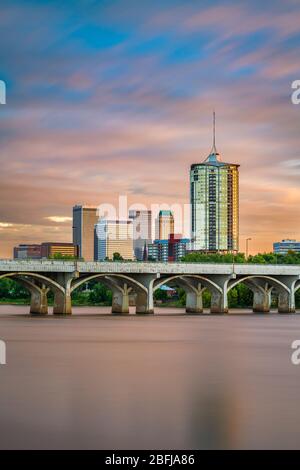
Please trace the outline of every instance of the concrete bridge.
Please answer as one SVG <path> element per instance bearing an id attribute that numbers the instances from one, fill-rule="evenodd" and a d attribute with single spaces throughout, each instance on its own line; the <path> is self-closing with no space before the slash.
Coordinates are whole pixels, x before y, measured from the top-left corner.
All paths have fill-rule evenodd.
<path id="1" fill-rule="evenodd" d="M 150 314 L 154 312 L 153 299 L 153 293 L 163 285 L 182 287 L 186 293 L 186 313 L 199 314 L 203 313 L 202 296 L 203 292 L 206 288 L 211 294 L 211 313 L 222 314 L 228 312 L 227 296 L 229 291 L 239 283 L 243 283 L 253 291 L 253 312 L 270 312 L 271 294 L 276 294 L 278 298 L 278 313 L 295 313 L 295 293 L 300 287 L 300 265 L 227 264 L 177 263 L 109 262 L 82 262 L 45 260 L 41 261 L 30 261 L 0 260 L 0 278 L 11 278 L 20 283 L 30 291 L 31 295 L 30 314 L 46 315 L 48 311 L 47 293 L 51 290 L 54 295 L 53 314 L 72 314 L 72 292 L 87 281 L 96 280 L 106 285 L 112 292 L 112 313 L 127 314 L 129 310 L 129 297 L 135 297 L 136 314 Z"/>

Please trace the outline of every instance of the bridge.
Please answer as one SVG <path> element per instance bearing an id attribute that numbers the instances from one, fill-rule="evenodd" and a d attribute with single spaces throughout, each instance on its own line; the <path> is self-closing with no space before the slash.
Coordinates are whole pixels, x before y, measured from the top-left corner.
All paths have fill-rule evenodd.
<path id="1" fill-rule="evenodd" d="M 107 286 L 112 292 L 112 313 L 128 314 L 130 299 L 134 299 L 137 314 L 150 314 L 154 313 L 153 293 L 164 285 L 182 287 L 186 293 L 186 312 L 192 314 L 199 314 L 203 313 L 202 294 L 206 288 L 211 294 L 211 313 L 219 314 L 228 313 L 228 303 L 227 299 L 229 291 L 242 282 L 253 291 L 253 312 L 270 312 L 271 295 L 278 295 L 278 313 L 295 313 L 295 293 L 300 287 L 300 265 L 231 264 L 173 263 L 129 262 L 84 262 L 41 260 L 0 260 L 0 278 L 11 278 L 18 282 L 29 290 L 31 294 L 30 313 L 34 315 L 46 315 L 48 311 L 48 294 L 51 290 L 54 295 L 53 314 L 68 315 L 72 313 L 72 293 L 81 285 L 92 280 L 96 280 Z"/>

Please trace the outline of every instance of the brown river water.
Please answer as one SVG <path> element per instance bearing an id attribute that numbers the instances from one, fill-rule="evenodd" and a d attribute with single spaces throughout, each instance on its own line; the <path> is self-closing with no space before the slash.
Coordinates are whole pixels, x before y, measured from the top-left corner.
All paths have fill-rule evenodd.
<path id="1" fill-rule="evenodd" d="M 291 363 L 291 342 L 300 338 L 300 315 L 256 314 L 237 312 L 221 316 L 186 316 L 183 310 L 158 309 L 154 316 L 111 316 L 108 308 L 75 308 L 73 317 L 60 317 L 30 318 L 27 307 L 1 305 L 0 310 L 0 339 L 6 341 L 7 365 L 0 365 L 0 449 L 181 449 L 300 448 L 300 367 Z"/>

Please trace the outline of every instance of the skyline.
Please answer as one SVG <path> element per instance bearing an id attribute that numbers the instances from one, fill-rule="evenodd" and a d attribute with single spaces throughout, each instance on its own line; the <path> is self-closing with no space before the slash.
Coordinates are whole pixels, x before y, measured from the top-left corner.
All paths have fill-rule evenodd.
<path id="1" fill-rule="evenodd" d="M 93 205 L 116 203 L 119 194 L 127 195 L 130 204 L 177 203 L 189 203 L 189 168 L 192 163 L 201 163 L 207 156 L 211 147 L 211 111 L 217 109 L 217 146 L 224 160 L 240 163 L 240 250 L 245 252 L 245 238 L 252 237 L 248 252 L 272 251 L 272 242 L 287 238 L 299 238 L 300 228 L 297 215 L 300 200 L 298 147 L 300 138 L 298 130 L 299 108 L 291 103 L 291 83 L 300 77 L 297 62 L 300 50 L 299 22 L 300 6 L 294 1 L 261 4 L 247 1 L 242 6 L 229 2 L 197 2 L 163 1 L 156 8 L 149 2 L 104 2 L 76 1 L 71 9 L 54 1 L 44 2 L 41 7 L 37 1 L 23 2 L 3 0 L 0 22 L 3 32 L 0 47 L 0 77 L 7 83 L 7 104 L 0 107 L 0 150 L 2 181 L 0 189 L 0 257 L 11 257 L 13 245 L 46 241 L 71 241 L 72 206 L 82 202 Z"/>

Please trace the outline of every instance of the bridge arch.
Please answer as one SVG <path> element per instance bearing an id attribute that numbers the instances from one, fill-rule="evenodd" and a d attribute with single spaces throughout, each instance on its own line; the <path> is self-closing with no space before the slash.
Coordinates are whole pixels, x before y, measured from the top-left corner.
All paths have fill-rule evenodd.
<path id="1" fill-rule="evenodd" d="M 35 279 L 39 281 L 43 284 L 47 285 L 50 289 L 62 291 L 60 292 L 65 293 L 65 289 L 57 282 L 52 279 L 38 273 L 24 272 L 10 272 L 8 273 L 2 274 L 0 275 L 0 279 L 4 278 L 11 277 L 15 278 L 17 280 L 21 279 L 21 281 L 24 276 L 28 276 L 28 281 L 30 281 L 30 278 L 35 280 Z"/>
<path id="2" fill-rule="evenodd" d="M 147 293 L 148 291 L 146 287 L 142 284 L 136 280 L 129 276 L 121 274 L 109 273 L 99 273 L 101 274 L 88 275 L 90 276 L 80 278 L 76 281 L 71 284 L 71 293 L 83 284 L 92 280 L 100 280 L 102 279 L 104 284 L 106 283 L 108 286 L 113 287 L 111 282 L 110 282 L 109 278 L 116 278 L 116 280 L 120 280 L 124 281 L 124 284 L 127 283 L 130 285 Z"/>
<path id="3" fill-rule="evenodd" d="M 243 283 L 253 292 L 253 311 L 259 313 L 266 313 L 270 312 L 272 301 L 271 293 L 275 289 L 278 296 L 278 309 L 279 313 L 291 313 L 295 311 L 295 302 L 294 289 L 291 288 L 279 279 L 268 275 L 248 275 L 244 276 L 241 276 L 236 280 L 228 284 L 227 290 L 227 294 L 236 286 Z"/>
<path id="4" fill-rule="evenodd" d="M 161 287 L 169 282 L 169 283 L 176 279 L 183 280 L 188 279 L 201 281 L 205 287 L 209 290 L 209 286 L 211 289 L 215 289 L 221 293 L 222 293 L 222 290 L 220 286 L 213 281 L 205 277 L 198 275 L 187 275 L 179 274 L 181 275 L 176 275 L 168 277 L 161 279 L 160 278 L 156 284 L 154 281 L 154 292 Z"/>
<path id="5" fill-rule="evenodd" d="M 177 284 L 184 289 L 186 296 L 186 313 L 190 313 L 194 314 L 203 313 L 203 307 L 202 294 L 206 289 L 211 293 L 210 308 L 211 313 L 225 313 L 227 310 L 227 304 L 226 297 L 224 294 L 225 289 L 224 289 L 212 279 L 198 274 L 177 274 L 179 275 L 167 276 L 154 282 L 154 292 L 166 284 Z"/>
<path id="6" fill-rule="evenodd" d="M 0 275 L 0 279 L 6 278 L 10 278 L 14 280 L 18 283 L 25 287 L 31 294 L 30 309 L 30 314 L 46 315 L 48 312 L 48 300 L 47 295 L 51 287 L 46 286 L 46 280 L 44 280 L 44 276 L 38 279 L 40 280 L 43 278 L 41 285 L 36 284 L 33 278 L 22 276 L 23 273 L 5 273 L 7 274 Z"/>
<path id="7" fill-rule="evenodd" d="M 294 288 L 294 292 L 296 293 L 300 288 L 300 281 L 296 281 Z"/>
<path id="8" fill-rule="evenodd" d="M 285 290 L 289 293 L 290 291 L 289 287 L 287 286 L 279 280 L 270 276 L 264 275 L 248 275 L 250 276 L 246 276 L 239 278 L 231 283 L 228 283 L 227 292 L 228 293 L 231 289 L 235 287 L 239 284 L 244 282 L 248 280 L 255 280 L 255 279 L 271 281 L 270 283 L 272 287 L 276 287 L 281 288 Z"/>
<path id="9" fill-rule="evenodd" d="M 101 282 L 112 291 L 112 313 L 125 314 L 129 313 L 130 294 L 134 293 L 135 299 L 136 313 L 153 313 L 151 310 L 152 292 L 150 288 L 150 284 L 148 284 L 148 288 L 134 278 L 126 274 L 112 273 L 106 272 L 108 273 L 101 273 L 84 276 L 71 283 L 70 293 L 71 293 L 83 284 L 92 280 L 95 280 Z"/>

